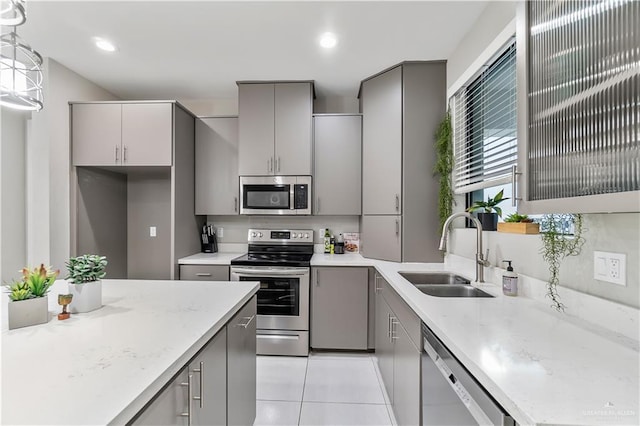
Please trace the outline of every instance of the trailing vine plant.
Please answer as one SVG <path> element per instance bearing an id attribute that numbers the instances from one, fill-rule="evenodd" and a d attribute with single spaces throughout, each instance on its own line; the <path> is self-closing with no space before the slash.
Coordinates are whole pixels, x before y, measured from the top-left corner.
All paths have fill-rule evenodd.
<path id="1" fill-rule="evenodd" d="M 448 110 L 446 116 L 440 124 L 435 134 L 436 140 L 435 139 L 436 160 L 433 171 L 434 175 L 439 176 L 439 185 L 438 208 L 440 223 L 440 229 L 442 230 L 445 220 L 452 214 L 454 201 L 451 178 L 454 164 L 452 141 L 452 133 L 450 112 Z"/>
<path id="2" fill-rule="evenodd" d="M 552 301 L 552 307 L 559 311 L 564 311 L 565 306 L 560 300 L 556 287 L 559 283 L 559 271 L 562 260 L 568 256 L 575 256 L 579 255 L 584 244 L 585 240 L 582 236 L 583 228 L 583 222 L 582 215 L 578 214 L 548 214 L 543 217 L 541 221 L 541 236 L 543 244 L 541 249 L 541 253 L 545 262 L 549 265 L 550 276 L 547 286 L 547 295 Z M 573 235 L 568 234 L 568 226 L 573 225 Z"/>

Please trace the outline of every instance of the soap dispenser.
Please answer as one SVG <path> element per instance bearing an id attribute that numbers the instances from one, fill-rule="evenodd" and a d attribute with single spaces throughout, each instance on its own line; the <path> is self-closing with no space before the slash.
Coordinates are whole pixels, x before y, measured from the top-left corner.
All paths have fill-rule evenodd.
<path id="1" fill-rule="evenodd" d="M 502 280 L 502 285 L 503 293 L 508 296 L 517 296 L 518 276 L 515 272 L 511 264 L 513 262 L 510 260 L 503 260 L 503 263 L 508 263 L 507 270 L 503 275 Z"/>

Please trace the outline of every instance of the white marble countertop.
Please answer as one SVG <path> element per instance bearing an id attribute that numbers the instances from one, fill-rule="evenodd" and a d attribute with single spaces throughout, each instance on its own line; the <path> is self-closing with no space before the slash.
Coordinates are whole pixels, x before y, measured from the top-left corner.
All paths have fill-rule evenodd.
<path id="1" fill-rule="evenodd" d="M 234 282 L 103 280 L 103 307 L 90 313 L 74 314 L 67 320 L 59 322 L 55 316 L 46 324 L 12 330 L 6 330 L 6 313 L 2 334 L 2 424 L 60 425 L 123 424 L 132 418 L 229 320 L 251 297 L 258 289 L 258 283 Z M 57 280 L 48 298 L 51 316 L 60 311 L 57 301 L 57 293 L 67 293 L 65 280 Z M 5 312 L 8 298 L 5 293 L 2 306 Z"/>
<path id="2" fill-rule="evenodd" d="M 178 263 L 188 265 L 230 265 L 230 261 L 246 253 L 232 252 L 218 252 L 216 253 L 197 253 L 193 255 L 179 259 Z"/>
<path id="3" fill-rule="evenodd" d="M 397 263 L 364 258 L 359 254 L 329 255 L 315 253 L 311 261 L 311 266 L 370 266 L 376 269 L 473 375 L 518 423 L 524 425 L 640 425 L 639 389 L 638 310 L 600 300 L 579 303 L 595 308 L 590 316 L 601 318 L 606 315 L 595 311 L 604 307 L 606 312 L 621 312 L 625 322 L 624 328 L 636 337 L 632 340 L 613 330 L 598 326 L 573 316 L 557 312 L 549 307 L 549 302 L 526 297 L 505 297 L 499 286 L 492 283 L 472 284 L 492 294 L 496 298 L 439 298 L 423 294 L 397 273 L 401 271 L 452 271 L 472 279 L 475 275 L 472 261 L 449 255 L 447 263 Z M 486 273 L 488 281 L 499 282 L 499 269 L 490 268 L 492 273 Z M 578 295 L 585 298 L 598 299 L 587 295 Z"/>

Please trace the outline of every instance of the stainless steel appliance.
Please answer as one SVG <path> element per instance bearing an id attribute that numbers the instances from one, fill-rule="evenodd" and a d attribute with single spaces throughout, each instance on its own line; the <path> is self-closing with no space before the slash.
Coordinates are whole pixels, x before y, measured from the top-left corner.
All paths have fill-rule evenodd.
<path id="1" fill-rule="evenodd" d="M 309 348 L 309 304 L 310 262 L 313 255 L 313 230 L 275 230 L 251 229 L 248 233 L 249 248 L 247 254 L 232 260 L 230 274 L 232 281 L 260 281 L 260 287 L 257 294 L 257 353 L 267 355 L 282 355 L 307 356 Z"/>
<path id="2" fill-rule="evenodd" d="M 242 176 L 240 180 L 240 214 L 247 215 L 311 215 L 311 176 Z"/>
<path id="3" fill-rule="evenodd" d="M 516 422 L 493 399 L 448 350 L 425 324 L 423 324 L 422 383 L 422 425 L 492 425 L 513 426 Z"/>

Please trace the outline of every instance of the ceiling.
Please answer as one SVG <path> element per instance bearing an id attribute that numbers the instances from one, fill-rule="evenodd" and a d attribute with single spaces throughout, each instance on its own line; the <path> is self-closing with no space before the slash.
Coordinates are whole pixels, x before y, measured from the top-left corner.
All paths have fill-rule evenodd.
<path id="1" fill-rule="evenodd" d="M 401 61 L 447 59 L 486 6 L 487 1 L 390 1 L 382 2 L 290 1 L 286 2 L 208 1 L 72 1 L 68 2 L 27 0 L 27 22 L 17 30 L 19 35 L 43 56 L 50 57 L 123 99 L 192 99 L 235 98 L 237 94 L 236 80 L 315 80 L 317 95 L 355 97 L 361 80 Z M 338 35 L 338 45 L 332 50 L 320 48 L 318 36 L 327 30 Z M 117 45 L 118 51 L 111 53 L 99 51 L 91 41 L 96 36 L 107 38 Z"/>

